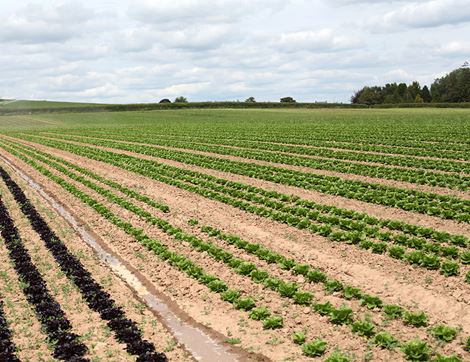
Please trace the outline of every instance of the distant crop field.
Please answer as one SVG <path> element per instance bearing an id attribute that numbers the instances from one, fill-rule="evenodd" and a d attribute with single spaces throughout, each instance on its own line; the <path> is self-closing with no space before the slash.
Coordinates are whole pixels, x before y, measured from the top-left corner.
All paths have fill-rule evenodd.
<path id="1" fill-rule="evenodd" d="M 300 361 L 470 361 L 470 109 L 406 109 L 188 110 L 51 114 L 0 117 L 0 164 L 3 180 L 0 185 L 5 214 L 14 215 L 2 230 L 15 226 L 31 251 L 40 240 L 20 214 L 26 211 L 9 179 L 18 179 L 18 169 L 41 185 L 83 222 L 108 249 L 120 256 L 181 311 L 183 318 L 209 330 L 221 344 L 236 346 L 237 353 L 249 360 Z M 130 293 L 127 285 L 105 283 L 106 268 L 88 260 L 85 266 L 134 321 L 155 357 L 165 352 L 171 360 L 190 360 L 182 342 L 161 343 L 172 338 L 157 318 L 145 323 L 118 292 Z M 77 351 L 100 358 L 105 354 L 90 347 L 98 340 L 115 338 L 117 360 L 135 360 L 139 352 L 123 348 L 121 344 L 144 343 L 121 339 L 116 327 L 110 337 L 97 330 L 88 340 L 77 338 Z M 40 255 L 50 255 L 50 269 L 59 270 L 62 263 L 44 246 L 32 260 L 48 283 L 56 283 L 39 262 Z M 60 256 L 72 259 L 84 242 L 71 232 L 62 238 L 71 252 Z M 48 209 L 47 203 L 25 183 L 19 185 L 39 210 Z M 80 286 L 73 287 L 84 311 L 101 323 L 91 304 L 80 298 Z M 60 218 L 44 211 L 46 221 L 60 233 Z M 6 273 L 15 289 L 22 290 L 11 266 Z M 66 311 L 70 303 L 58 288 L 56 298 Z M 10 322 L 12 337 L 28 321 Z M 41 315 L 30 313 L 28 317 L 40 332 Z M 2 234 L 7 249 L 16 247 L 6 232 Z M 5 320 L 10 320 L 14 312 L 10 306 L 5 310 Z M 10 256 L 4 250 L 1 263 L 6 267 Z M 64 272 L 63 283 L 74 283 L 74 279 Z M 25 309 L 32 307 L 27 295 L 24 301 Z M 12 343 L 21 344 L 21 339 L 11 338 Z M 23 347 L 17 350 L 32 358 Z M 149 311 L 142 305 L 142 315 Z"/>
<path id="2" fill-rule="evenodd" d="M 42 101 L 40 100 L 35 101 L 27 100 L 8 100 L 6 101 L 0 101 L 0 110 L 3 109 L 15 110 L 22 109 L 40 109 L 49 108 L 80 107 L 88 107 L 99 104 L 88 103 L 68 102 Z"/>

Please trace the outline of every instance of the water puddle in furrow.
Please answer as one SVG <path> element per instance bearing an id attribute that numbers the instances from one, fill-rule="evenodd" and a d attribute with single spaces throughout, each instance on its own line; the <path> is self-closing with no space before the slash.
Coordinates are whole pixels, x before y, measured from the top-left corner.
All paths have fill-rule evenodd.
<path id="1" fill-rule="evenodd" d="M 148 290 L 133 273 L 126 268 L 117 258 L 103 249 L 92 235 L 83 228 L 71 214 L 29 177 L 7 160 L 1 156 L 2 160 L 18 173 L 19 176 L 29 183 L 30 186 L 41 194 L 61 216 L 65 218 L 75 231 L 77 231 L 86 243 L 93 248 L 101 260 L 105 262 L 108 266 L 126 282 L 151 309 L 158 313 L 161 318 L 177 340 L 189 351 L 196 360 L 201 361 L 234 362 L 239 360 L 235 354 L 228 351 L 229 347 L 223 346 L 199 329 L 183 321 L 174 313 L 170 309 L 165 302 L 149 292 Z"/>

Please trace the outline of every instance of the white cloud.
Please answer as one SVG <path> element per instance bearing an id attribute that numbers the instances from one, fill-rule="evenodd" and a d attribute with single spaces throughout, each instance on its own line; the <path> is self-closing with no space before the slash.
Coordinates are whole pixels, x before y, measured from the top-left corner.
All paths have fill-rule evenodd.
<path id="1" fill-rule="evenodd" d="M 470 33 L 470 23 L 464 22 L 469 11 L 462 5 L 470 1 L 454 0 L 428 1 L 316 0 L 191 0 L 116 0 L 105 2 L 90 0 L 43 0 L 19 0 L 15 2 L 0 1 L 0 65 L 1 73 L 0 94 L 7 94 L 19 99 L 33 97 L 43 99 L 101 101 L 106 102 L 146 102 L 183 95 L 192 100 L 211 100 L 244 99 L 250 95 L 259 100 L 276 100 L 289 94 L 298 100 L 333 100 L 348 101 L 353 91 L 365 85 L 382 84 L 391 81 L 410 81 L 415 79 L 428 84 L 438 75 L 454 69 L 470 58 L 470 45 L 465 36 Z M 373 29 L 355 25 L 367 23 L 370 18 L 378 19 Z M 445 24 L 458 26 L 436 27 Z"/>
<path id="2" fill-rule="evenodd" d="M 419 28 L 436 27 L 444 25 L 453 25 L 461 23 L 470 22 L 470 2 L 467 0 L 433 0 L 422 3 L 412 2 L 397 9 L 388 12 L 376 20 L 372 22 L 371 26 L 384 30 L 392 31 L 404 28 Z"/>
<path id="3" fill-rule="evenodd" d="M 159 26 L 184 26 L 188 24 L 226 23 L 230 23 L 235 21 L 241 17 L 253 15 L 253 11 L 257 11 L 261 9 L 278 10 L 289 3 L 289 0 L 221 0 L 214 1 L 210 0 L 161 0 L 157 1 L 149 0 L 138 0 L 132 2 L 129 8 L 129 12 L 132 17 L 142 22 Z"/>
<path id="4" fill-rule="evenodd" d="M 336 34 L 332 29 L 323 29 L 318 31 L 301 31 L 282 34 L 272 43 L 280 50 L 289 52 L 296 51 L 315 51 L 324 52 L 350 49 L 359 45 L 360 45 L 360 41 L 350 36 L 340 35 Z"/>
<path id="5" fill-rule="evenodd" d="M 71 1 L 52 6 L 47 4 L 31 3 L 10 14 L 3 13 L 0 17 L 0 41 L 5 42 L 9 42 L 31 44 L 38 44 L 63 42 L 73 38 L 77 38 L 88 32 L 102 30 L 103 20 L 110 17 L 110 13 L 100 14 L 78 2 L 69 2 Z M 102 17 L 106 14 L 106 18 Z"/>

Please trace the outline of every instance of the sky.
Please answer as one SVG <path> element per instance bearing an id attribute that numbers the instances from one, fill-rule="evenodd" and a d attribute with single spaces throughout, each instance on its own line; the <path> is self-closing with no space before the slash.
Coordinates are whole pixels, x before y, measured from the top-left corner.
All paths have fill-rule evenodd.
<path id="1" fill-rule="evenodd" d="M 428 84 L 470 60 L 470 0 L 386 0 L 128 0 L 76 0 L 55 1 L 1 0 L 0 5 L 0 98 L 33 99 L 113 103 L 155 102 L 163 98 L 173 99 L 177 96 L 185 96 L 190 101 L 244 100 L 251 96 L 260 101 L 276 101 L 285 96 L 291 96 L 298 101 L 348 102 L 353 92 L 367 85 L 380 85 L 390 82 L 410 82 L 416 80 L 423 85 Z"/>

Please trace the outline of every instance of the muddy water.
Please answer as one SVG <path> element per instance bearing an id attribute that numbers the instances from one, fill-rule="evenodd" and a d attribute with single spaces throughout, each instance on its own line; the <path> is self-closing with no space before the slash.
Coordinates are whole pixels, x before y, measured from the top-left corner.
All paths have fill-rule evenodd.
<path id="1" fill-rule="evenodd" d="M 159 315 L 162 321 L 175 337 L 196 360 L 201 361 L 233 362 L 240 360 L 239 356 L 229 351 L 229 347 L 222 344 L 208 335 L 203 331 L 180 318 L 177 314 L 174 313 L 166 303 L 148 290 L 138 277 L 134 274 L 113 254 L 103 249 L 95 238 L 83 227 L 79 223 L 72 214 L 66 210 L 38 184 L 11 163 L 0 155 L 0 159 L 8 165 L 22 178 L 45 199 L 49 202 L 52 207 L 62 216 L 90 247 L 92 247 L 100 259 L 108 265 L 110 269 L 128 284 L 142 300 L 146 303 L 148 307 Z"/>

